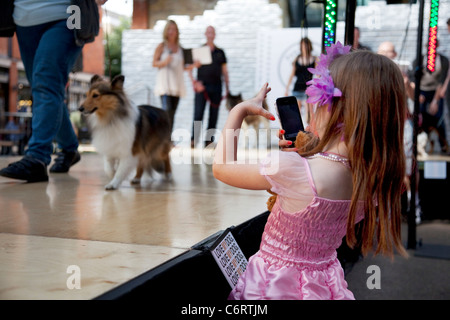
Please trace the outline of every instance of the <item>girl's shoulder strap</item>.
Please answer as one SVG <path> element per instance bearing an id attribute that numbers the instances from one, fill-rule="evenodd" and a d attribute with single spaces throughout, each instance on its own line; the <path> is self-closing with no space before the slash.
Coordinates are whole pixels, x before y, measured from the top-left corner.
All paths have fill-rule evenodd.
<path id="1" fill-rule="evenodd" d="M 279 195 L 294 199 L 299 197 L 312 196 L 316 196 L 317 194 L 316 190 L 308 164 L 306 160 L 296 152 L 291 152 L 279 151 L 270 153 L 270 155 L 260 161 L 260 173 L 266 177 L 266 178 L 272 186 L 271 190 Z"/>

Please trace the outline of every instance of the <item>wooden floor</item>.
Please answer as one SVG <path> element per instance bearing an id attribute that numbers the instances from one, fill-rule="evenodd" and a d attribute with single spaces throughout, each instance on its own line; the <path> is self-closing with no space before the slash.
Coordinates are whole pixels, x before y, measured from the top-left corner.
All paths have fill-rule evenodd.
<path id="1" fill-rule="evenodd" d="M 175 148 L 172 152 L 174 178 L 172 182 L 164 182 L 157 176 L 137 187 L 125 181 L 118 191 L 105 191 L 104 186 L 107 182 L 101 157 L 93 152 L 82 153 L 82 160 L 66 174 L 51 174 L 48 183 L 26 183 L 0 177 L 0 299 L 92 299 L 145 272 L 187 251 L 194 245 L 216 232 L 249 220 L 267 210 L 266 204 L 269 194 L 265 192 L 242 190 L 230 187 L 214 179 L 211 170 L 211 157 L 200 149 L 191 154 L 191 150 Z M 0 157 L 0 168 L 19 159 L 18 157 Z M 73 288 L 75 275 L 81 279 L 81 289 Z"/>

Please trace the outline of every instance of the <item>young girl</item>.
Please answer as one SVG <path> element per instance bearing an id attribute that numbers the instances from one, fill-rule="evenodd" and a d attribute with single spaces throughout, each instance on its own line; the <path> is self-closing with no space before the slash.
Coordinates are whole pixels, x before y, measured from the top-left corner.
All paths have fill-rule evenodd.
<path id="1" fill-rule="evenodd" d="M 317 75 L 309 84 L 307 93 L 309 97 L 308 102 L 314 103 L 313 133 L 318 136 L 318 143 L 302 153 L 281 151 L 273 152 L 258 164 L 243 164 L 236 161 L 237 143 L 237 131 L 246 115 L 260 115 L 272 120 L 274 116 L 260 106 L 270 89 L 266 83 L 255 98 L 241 103 L 231 110 L 216 150 L 213 167 L 214 176 L 223 182 L 236 187 L 257 190 L 270 190 L 278 195 L 265 227 L 259 251 L 249 259 L 247 268 L 230 295 L 231 299 L 354 299 L 353 294 L 348 290 L 343 271 L 335 253 L 345 235 L 350 246 L 356 243 L 354 225 L 363 219 L 362 252 L 366 254 L 373 249 L 378 253 L 393 255 L 394 249 L 406 255 L 400 239 L 400 203 L 405 166 L 403 147 L 403 127 L 406 113 L 403 78 L 397 66 L 388 58 L 366 51 L 348 53 L 350 49 L 338 43 L 327 50 L 329 55 L 322 55 L 317 68 L 310 71 Z M 285 147 L 290 143 L 281 139 L 280 146 Z"/>

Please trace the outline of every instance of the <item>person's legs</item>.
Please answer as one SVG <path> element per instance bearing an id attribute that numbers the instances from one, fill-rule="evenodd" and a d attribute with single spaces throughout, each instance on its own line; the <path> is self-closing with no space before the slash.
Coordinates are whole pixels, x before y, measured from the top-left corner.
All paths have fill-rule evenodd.
<path id="1" fill-rule="evenodd" d="M 201 131 L 202 127 L 201 123 L 203 119 L 205 107 L 206 105 L 206 100 L 203 92 L 200 92 L 195 94 L 194 105 L 194 119 L 192 129 L 191 143 L 191 147 L 194 147 L 197 142 L 195 139 L 201 136 Z M 200 123 L 200 126 L 197 124 Z"/>
<path id="2" fill-rule="evenodd" d="M 70 71 L 82 48 L 75 45 L 73 32 L 67 28 L 64 20 L 58 22 L 53 22 L 31 27 L 23 27 L 17 26 L 17 35 L 22 59 L 32 91 L 33 102 L 32 111 L 32 134 L 28 144 L 28 148 L 23 159 L 8 166 L 0 171 L 0 175 L 12 178 L 35 182 L 48 180 L 47 166 L 51 161 L 52 152 L 54 139 L 65 152 L 70 152 L 68 157 L 65 153 L 59 158 L 59 168 L 64 170 L 55 172 L 67 172 L 70 166 L 79 161 L 78 146 L 78 140 L 71 125 L 67 108 L 64 102 L 65 89 Z"/>
<path id="3" fill-rule="evenodd" d="M 424 96 L 424 100 L 420 107 L 420 111 L 422 116 L 422 122 L 421 129 L 429 135 L 435 128 L 438 134 L 438 137 L 442 152 L 447 154 L 449 147 L 446 138 L 446 131 L 444 115 L 444 103 L 443 98 L 439 100 L 438 110 L 436 114 L 431 115 L 428 111 L 429 105 L 434 98 L 435 92 L 433 91 L 423 91 L 420 93 Z"/>
<path id="4" fill-rule="evenodd" d="M 210 107 L 209 108 L 209 114 L 208 129 L 215 129 L 217 124 L 218 117 L 220 104 L 221 104 L 222 96 L 222 89 L 221 85 L 213 85 L 213 86 L 207 88 L 207 95 L 208 93 Z"/>
<path id="5" fill-rule="evenodd" d="M 423 96 L 423 100 L 420 105 L 420 109 L 419 111 L 422 118 L 420 129 L 422 129 L 425 133 L 429 134 L 431 129 L 433 126 L 433 120 L 434 120 L 432 115 L 428 113 L 428 107 L 432 100 L 435 92 L 421 91 L 421 95 Z"/>
<path id="6" fill-rule="evenodd" d="M 170 107 L 171 107 L 169 113 L 170 116 L 172 120 L 172 128 L 173 130 L 175 115 L 179 102 L 180 98 L 176 96 L 170 96 L 170 102 L 171 100 Z"/>
<path id="7" fill-rule="evenodd" d="M 53 151 L 53 140 L 57 142 L 60 148 L 68 152 L 75 152 L 78 147 L 78 141 L 71 124 L 67 107 L 64 102 L 65 94 L 65 87 L 67 83 L 69 73 L 82 48 L 75 45 L 73 32 L 67 28 L 65 21 L 49 24 L 46 28 L 42 26 L 32 27 L 18 27 L 17 31 L 21 53 L 32 89 L 33 103 L 32 134 L 26 154 L 43 161 L 47 166 L 50 162 Z M 35 48 L 35 39 L 40 38 L 39 44 Z"/>
<path id="8" fill-rule="evenodd" d="M 450 151 L 449 148 L 446 137 L 445 112 L 444 114 L 444 100 L 442 97 L 439 101 L 439 108 L 437 113 L 435 116 L 437 121 L 436 122 L 436 128 L 438 133 L 438 137 L 441 148 L 441 152 L 446 154 Z"/>
<path id="9" fill-rule="evenodd" d="M 179 97 L 172 96 L 166 95 L 162 95 L 161 97 L 161 101 L 163 110 L 167 111 L 167 112 L 169 116 L 171 126 L 173 129 L 175 114 L 179 101 Z"/>

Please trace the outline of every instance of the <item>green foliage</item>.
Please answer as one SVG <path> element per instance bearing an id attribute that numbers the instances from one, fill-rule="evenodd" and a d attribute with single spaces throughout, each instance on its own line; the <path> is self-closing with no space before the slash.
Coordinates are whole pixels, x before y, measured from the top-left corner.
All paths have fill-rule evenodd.
<path id="1" fill-rule="evenodd" d="M 122 18 L 119 26 L 114 28 L 109 32 L 105 31 L 104 35 L 105 43 L 105 76 L 111 76 L 111 78 L 117 75 L 121 74 L 121 66 L 122 44 L 122 32 L 125 30 L 130 29 L 131 25 L 131 19 L 127 18 Z"/>

